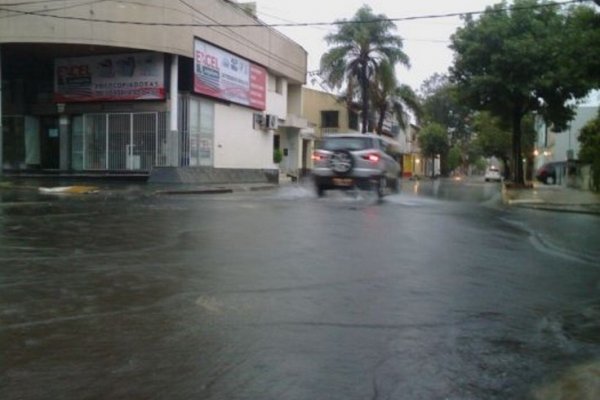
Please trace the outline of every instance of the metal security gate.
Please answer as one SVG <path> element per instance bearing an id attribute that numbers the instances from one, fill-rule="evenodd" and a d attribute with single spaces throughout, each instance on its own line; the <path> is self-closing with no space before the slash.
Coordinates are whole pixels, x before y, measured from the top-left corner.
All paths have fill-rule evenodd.
<path id="1" fill-rule="evenodd" d="M 166 118 L 165 113 L 146 113 L 84 114 L 83 153 L 83 169 L 90 170 L 111 170 L 115 171 L 132 170 L 149 170 L 154 166 L 166 165 Z"/>
<path id="2" fill-rule="evenodd" d="M 128 168 L 131 164 L 129 159 L 130 147 L 132 144 L 132 114 L 111 114 L 107 116 L 107 157 L 109 170 L 130 170 L 134 168 Z"/>

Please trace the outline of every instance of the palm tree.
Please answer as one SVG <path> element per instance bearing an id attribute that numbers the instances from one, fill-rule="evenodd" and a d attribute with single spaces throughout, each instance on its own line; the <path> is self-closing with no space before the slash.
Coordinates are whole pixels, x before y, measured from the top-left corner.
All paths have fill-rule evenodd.
<path id="1" fill-rule="evenodd" d="M 393 66 L 384 60 L 379 66 L 374 77 L 371 87 L 371 97 L 373 106 L 378 115 L 376 130 L 378 134 L 382 134 L 384 120 L 387 112 L 390 111 L 396 115 L 400 128 L 405 129 L 407 125 L 405 118 L 408 111 L 412 111 L 418 119 L 422 115 L 420 103 L 417 96 L 410 86 L 404 84 L 398 85 Z"/>
<path id="2" fill-rule="evenodd" d="M 359 9 L 350 21 L 339 21 L 338 31 L 327 35 L 324 40 L 330 45 L 334 45 L 321 57 L 321 74 L 330 86 L 334 88 L 340 88 L 345 84 L 357 83 L 360 92 L 362 109 L 362 128 L 363 134 L 367 132 L 369 113 L 369 88 L 372 78 L 380 64 L 385 61 L 394 66 L 399 63 L 409 67 L 409 58 L 402 50 L 403 44 L 402 39 L 392 33 L 397 27 L 383 14 L 375 15 L 369 6 L 365 5 Z M 350 90 L 346 92 L 351 95 L 354 90 Z"/>

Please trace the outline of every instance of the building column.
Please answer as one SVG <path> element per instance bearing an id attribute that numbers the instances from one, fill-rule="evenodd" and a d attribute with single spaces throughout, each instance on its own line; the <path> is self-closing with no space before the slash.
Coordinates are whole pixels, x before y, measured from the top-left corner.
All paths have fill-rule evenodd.
<path id="1" fill-rule="evenodd" d="M 2 109 L 3 105 L 2 98 L 3 98 L 2 93 L 2 48 L 0 44 L 0 176 L 2 176 L 3 172 L 3 138 Z"/>
<path id="2" fill-rule="evenodd" d="M 70 137 L 70 120 L 69 115 L 59 114 L 59 150 L 60 154 L 59 165 L 59 169 L 64 171 L 70 169 L 70 158 L 71 154 Z"/>
<path id="3" fill-rule="evenodd" d="M 169 136 L 168 144 L 169 152 L 169 160 L 168 162 L 169 166 L 179 166 L 180 162 L 180 139 L 178 129 L 179 108 L 178 97 L 178 68 L 179 64 L 178 55 L 171 55 L 170 86 L 170 108 L 169 113 L 170 113 Z"/>

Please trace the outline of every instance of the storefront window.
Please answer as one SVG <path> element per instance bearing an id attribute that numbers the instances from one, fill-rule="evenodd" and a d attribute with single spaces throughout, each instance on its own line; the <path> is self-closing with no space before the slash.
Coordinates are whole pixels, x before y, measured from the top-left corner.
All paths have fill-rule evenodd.
<path id="1" fill-rule="evenodd" d="M 214 111 L 214 105 L 212 102 L 191 98 L 189 102 L 189 166 L 213 166 Z"/>

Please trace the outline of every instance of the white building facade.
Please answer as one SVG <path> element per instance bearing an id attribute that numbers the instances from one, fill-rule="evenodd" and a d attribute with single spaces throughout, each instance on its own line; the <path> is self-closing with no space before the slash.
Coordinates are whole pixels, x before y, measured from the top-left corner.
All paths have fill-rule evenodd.
<path id="1" fill-rule="evenodd" d="M 177 180 L 184 176 L 191 180 L 200 175 L 189 169 L 199 169 L 208 180 L 257 180 L 277 174 L 278 166 L 273 161 L 274 136 L 298 133 L 306 124 L 300 117 L 301 87 L 305 81 L 307 53 L 299 45 L 262 23 L 238 4 L 223 0 L 177 2 L 158 0 L 130 3 L 101 2 L 64 4 L 60 9 L 45 8 L 34 2 L 18 3 L 0 0 L 0 76 L 2 81 L 0 147 L 0 170 L 5 173 L 29 171 L 52 171 L 71 174 L 88 173 L 158 175 L 157 179 Z"/>

